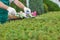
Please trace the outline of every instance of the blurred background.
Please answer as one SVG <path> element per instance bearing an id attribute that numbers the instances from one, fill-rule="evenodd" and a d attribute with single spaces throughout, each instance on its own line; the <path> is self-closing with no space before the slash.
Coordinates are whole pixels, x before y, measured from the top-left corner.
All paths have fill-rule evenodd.
<path id="1" fill-rule="evenodd" d="M 32 11 L 37 11 L 38 14 L 42 14 L 46 12 L 55 11 L 60 11 L 60 0 L 30 0 L 29 3 L 29 7 L 30 7 Z M 11 4 L 11 6 L 15 8 L 18 13 L 21 9 L 19 7 L 18 9 L 16 5 L 13 4 L 15 3 Z M 20 0 L 25 6 L 26 6 L 26 0 Z"/>

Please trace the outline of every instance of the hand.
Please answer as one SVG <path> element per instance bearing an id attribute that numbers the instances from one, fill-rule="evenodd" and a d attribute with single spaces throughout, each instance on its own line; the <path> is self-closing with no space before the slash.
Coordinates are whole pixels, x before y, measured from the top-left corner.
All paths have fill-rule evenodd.
<path id="1" fill-rule="evenodd" d="M 11 7 L 7 7 L 9 8 L 6 10 L 8 10 L 8 14 L 11 15 L 15 15 L 17 13 L 15 9 Z"/>
<path id="2" fill-rule="evenodd" d="M 31 17 L 35 17 L 33 16 L 32 16 L 31 11 L 32 10 L 26 7 L 24 8 L 24 12 L 30 16 Z"/>
<path id="3" fill-rule="evenodd" d="M 30 9 L 26 7 L 24 7 L 24 12 L 27 14 L 31 14 L 31 9 Z"/>

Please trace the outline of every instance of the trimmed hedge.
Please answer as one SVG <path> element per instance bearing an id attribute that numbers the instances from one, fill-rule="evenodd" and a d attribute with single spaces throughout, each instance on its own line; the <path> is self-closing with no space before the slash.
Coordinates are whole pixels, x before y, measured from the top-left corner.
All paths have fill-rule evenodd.
<path id="1" fill-rule="evenodd" d="M 8 22 L 2 25 L 0 25 L 0 40 L 60 40 L 60 12 L 52 12 L 38 16 L 35 18 L 26 19 L 13 21 Z M 57 15 L 57 13 L 58 13 L 58 14 Z"/>

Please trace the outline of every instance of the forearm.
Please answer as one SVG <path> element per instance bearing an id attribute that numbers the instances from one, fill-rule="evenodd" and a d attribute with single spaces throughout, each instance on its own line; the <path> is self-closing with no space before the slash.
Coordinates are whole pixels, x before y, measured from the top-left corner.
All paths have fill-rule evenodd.
<path id="1" fill-rule="evenodd" d="M 3 3 L 0 1 L 0 8 L 6 9 L 7 11 L 8 6 Z"/>
<path id="2" fill-rule="evenodd" d="M 25 6 L 23 5 L 24 4 L 19 1 L 17 0 L 13 2 L 20 8 L 24 9 Z"/>

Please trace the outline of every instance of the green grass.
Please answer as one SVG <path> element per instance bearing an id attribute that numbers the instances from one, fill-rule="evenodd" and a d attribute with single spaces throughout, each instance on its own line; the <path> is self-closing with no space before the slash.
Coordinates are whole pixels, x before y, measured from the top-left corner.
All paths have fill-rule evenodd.
<path id="1" fill-rule="evenodd" d="M 0 28 L 0 40 L 60 40 L 60 12 L 49 12 L 49 13 L 38 16 L 36 18 L 32 18 L 28 19 L 19 20 L 8 22 L 2 25 L 1 23 Z"/>

